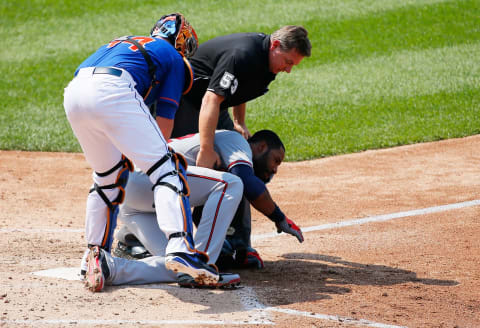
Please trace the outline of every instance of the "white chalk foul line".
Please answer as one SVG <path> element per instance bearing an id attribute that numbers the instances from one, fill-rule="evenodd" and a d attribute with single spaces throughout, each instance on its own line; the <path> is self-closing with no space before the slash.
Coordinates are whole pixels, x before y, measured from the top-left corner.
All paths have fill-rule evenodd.
<path id="1" fill-rule="evenodd" d="M 87 320 L 83 319 L 79 320 L 71 319 L 42 319 L 40 320 L 0 320 L 0 323 L 12 325 L 55 325 L 99 325 L 160 325 L 276 325 L 269 320 L 227 321 L 229 320 L 117 320 Z M 327 315 L 281 308 L 268 307 L 263 309 L 264 312 L 272 311 L 286 314 L 306 317 L 335 322 L 350 325 L 357 325 L 376 328 L 407 328 L 404 326 L 399 326 L 380 323 L 362 319 L 357 319 L 331 315 Z"/>
<path id="2" fill-rule="evenodd" d="M 359 225 L 372 222 L 380 222 L 395 219 L 428 214 L 451 210 L 475 206 L 480 205 L 480 200 L 473 200 L 464 202 L 456 203 L 413 210 L 381 215 L 373 216 L 345 221 L 336 222 L 327 224 L 302 228 L 302 232 L 306 232 L 324 230 L 339 228 L 356 225 Z M 252 241 L 254 241 L 278 236 L 280 235 L 274 232 L 270 233 L 260 234 L 252 236 Z"/>
<path id="3" fill-rule="evenodd" d="M 310 312 L 300 311 L 290 309 L 271 307 L 269 307 L 264 310 L 278 312 L 293 315 L 307 317 L 328 321 L 339 322 L 337 323 L 356 325 L 360 325 L 369 327 L 382 328 L 407 328 L 404 326 L 399 326 L 380 323 L 367 320 L 363 319 L 356 319 L 352 318 L 333 315 L 318 314 Z"/>
<path id="4" fill-rule="evenodd" d="M 399 218 L 402 218 L 439 212 L 463 208 L 480 205 L 480 200 L 473 200 L 464 202 L 450 204 L 431 207 L 382 215 L 373 216 L 362 218 L 349 220 L 302 228 L 302 232 L 306 232 L 324 230 L 339 228 L 355 225 L 359 225 L 371 222 L 377 222 L 386 221 Z M 86 229 L 48 228 L 43 229 L 39 228 L 33 228 L 29 229 L 25 228 L 1 228 L 0 233 L 11 233 L 15 232 L 28 233 L 82 233 Z M 285 236 L 282 234 L 278 234 L 275 232 L 271 233 L 259 234 L 251 236 L 252 241 L 281 236 Z"/>
<path id="5" fill-rule="evenodd" d="M 2 228 L 1 230 L 0 228 L 0 233 L 13 233 L 17 232 L 24 233 L 80 233 L 85 232 L 85 229 L 78 229 L 56 228 Z"/>
<path id="6" fill-rule="evenodd" d="M 393 326 L 362 319 L 357 319 L 332 315 L 321 314 L 266 306 L 260 302 L 253 288 L 246 286 L 237 290 L 231 292 L 237 294 L 244 310 L 249 314 L 249 319 L 240 321 L 216 320 L 99 320 L 77 320 L 73 319 L 67 320 L 56 320 L 52 319 L 46 320 L 20 320 L 0 321 L 2 323 L 13 325 L 13 324 L 36 325 L 55 324 L 60 325 L 64 324 L 91 325 L 132 325 L 136 324 L 155 325 L 227 325 L 275 325 L 269 314 L 271 312 L 278 312 L 297 316 L 308 317 L 326 321 L 380 328 L 399 328 L 399 326 Z M 78 268 L 57 268 L 32 273 L 35 275 L 59 278 L 70 280 L 80 280 Z M 177 288 L 167 284 L 151 284 L 147 285 L 135 285 L 135 288 L 165 289 Z"/>
<path id="7" fill-rule="evenodd" d="M 0 324 L 15 325 L 44 326 L 43 325 L 57 325 L 74 326 L 72 325 L 91 326 L 103 325 L 114 326 L 131 325 L 135 327 L 139 325 L 159 326 L 168 325 L 177 325 L 181 326 L 190 325 L 200 325 L 198 326 L 212 325 L 272 325 L 272 322 L 241 321 L 215 320 L 96 320 L 78 319 L 80 320 L 72 319 L 41 319 L 39 320 L 0 320 Z"/>
<path id="8" fill-rule="evenodd" d="M 270 325 L 274 324 L 268 317 L 263 319 L 261 314 L 268 312 L 277 312 L 292 315 L 302 316 L 348 324 L 380 328 L 399 328 L 404 327 L 379 323 L 363 319 L 357 319 L 332 315 L 321 314 L 274 307 L 267 307 L 260 303 L 252 289 L 247 287 L 244 294 L 240 294 L 241 300 L 245 310 L 259 313 L 261 315 L 256 319 L 239 322 L 231 322 L 220 320 L 191 321 L 185 320 L 79 320 L 0 320 L 1 324 L 26 324 L 30 325 L 37 324 L 72 324 L 95 325 L 101 324 L 114 325 L 134 324 L 157 325 L 167 324 L 174 325 L 183 325 L 187 324 L 196 325 L 207 325 L 230 324 L 244 325 L 245 324 L 261 324 Z M 371 222 L 380 222 L 395 219 L 428 214 L 480 205 L 480 199 L 463 202 L 420 209 L 362 218 L 303 228 L 304 232 L 332 229 L 355 225 L 359 225 Z M 78 229 L 9 229 L 0 229 L 0 232 L 22 231 L 29 232 L 82 231 Z M 64 279 L 78 279 L 74 273 L 79 268 L 59 268 Z M 280 236 L 275 233 L 268 233 L 252 236 L 252 240 L 257 240 Z M 33 274 L 49 276 L 56 274 L 54 269 L 49 272 L 36 272 Z"/>
<path id="9" fill-rule="evenodd" d="M 247 286 L 238 290 L 237 293 L 239 294 L 241 303 L 242 303 L 243 309 L 252 313 L 255 321 L 261 321 L 268 324 L 275 324 L 271 320 L 269 313 L 270 312 L 264 311 L 267 307 L 259 301 L 257 296 L 253 288 Z"/>

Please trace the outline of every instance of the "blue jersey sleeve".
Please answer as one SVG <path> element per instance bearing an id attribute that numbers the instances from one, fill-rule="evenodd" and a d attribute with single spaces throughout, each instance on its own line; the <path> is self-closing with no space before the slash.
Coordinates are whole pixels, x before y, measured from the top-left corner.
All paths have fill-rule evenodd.
<path id="1" fill-rule="evenodd" d="M 238 164 L 231 168 L 230 171 L 233 174 L 238 176 L 242 180 L 244 187 L 244 194 L 246 198 L 250 201 L 257 199 L 266 189 L 265 183 L 258 178 L 254 173 L 253 168 L 247 165 L 242 164 Z"/>
<path id="2" fill-rule="evenodd" d="M 170 119 L 174 119 L 177 110 L 179 106 L 180 98 L 181 98 L 185 80 L 185 75 L 183 59 L 180 57 L 174 57 L 171 64 L 170 69 L 162 81 L 158 86 L 155 94 L 157 102 L 157 116 L 158 116 Z"/>

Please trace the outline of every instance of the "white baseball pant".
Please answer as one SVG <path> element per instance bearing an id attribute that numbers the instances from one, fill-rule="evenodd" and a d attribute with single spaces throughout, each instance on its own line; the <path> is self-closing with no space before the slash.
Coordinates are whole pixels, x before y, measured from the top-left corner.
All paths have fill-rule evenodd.
<path id="1" fill-rule="evenodd" d="M 93 74 L 93 68 L 83 68 L 64 90 L 64 105 L 67 117 L 85 155 L 87 161 L 95 172 L 106 172 L 117 164 L 123 154 L 145 172 L 167 153 L 168 147 L 159 128 L 142 99 L 134 87 L 135 83 L 130 74 L 124 70 L 120 77 L 106 74 Z M 181 208 L 178 195 L 168 187 L 157 186 L 154 191 L 154 200 L 159 219 L 158 225 L 167 237 L 172 233 L 184 231 Z M 86 214 L 86 239 L 89 244 L 99 245 L 104 237 L 107 218 L 107 206 L 95 191 L 88 195 Z M 168 243 L 166 251 L 192 253 L 182 238 L 174 238 Z M 174 170 L 174 163 L 167 161 L 151 174 L 150 178 L 153 183 L 164 174 Z M 93 172 L 93 181 L 101 186 L 114 183 L 117 171 L 102 178 Z M 182 189 L 178 176 L 170 176 L 162 180 Z M 105 190 L 106 196 L 111 200 L 115 199 L 119 189 Z"/>

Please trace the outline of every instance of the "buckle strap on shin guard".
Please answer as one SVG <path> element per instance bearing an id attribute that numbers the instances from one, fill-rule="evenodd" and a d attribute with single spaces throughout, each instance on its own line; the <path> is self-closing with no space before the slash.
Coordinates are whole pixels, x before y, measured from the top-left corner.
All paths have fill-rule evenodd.
<path id="1" fill-rule="evenodd" d="M 125 195 L 125 187 L 128 181 L 129 172 L 133 171 L 133 164 L 122 154 L 122 159 L 111 169 L 102 173 L 96 173 L 98 176 L 103 177 L 111 174 L 120 168 L 115 181 L 113 184 L 100 186 L 96 182 L 90 192 L 90 193 L 96 191 L 97 193 L 104 202 L 108 208 L 106 218 L 105 230 L 103 240 L 99 246 L 105 250 L 110 251 L 113 240 L 113 235 L 116 225 L 119 205 L 123 202 Z M 111 200 L 107 197 L 103 190 L 108 189 L 114 189 L 118 188 L 118 194 L 115 199 Z"/>
<path id="2" fill-rule="evenodd" d="M 192 238 L 192 237 L 191 233 L 183 231 L 181 232 L 171 233 L 168 239 L 169 240 L 173 238 L 181 238 L 188 237 Z M 191 249 L 191 251 L 192 251 L 199 256 L 206 264 L 209 260 L 209 255 L 205 252 L 195 249 Z M 218 268 L 213 264 L 209 264 L 212 266 L 216 269 L 217 273 L 218 272 Z"/>
<path id="3" fill-rule="evenodd" d="M 168 152 L 158 161 L 146 172 L 147 176 L 149 176 L 159 167 L 165 163 L 168 159 L 172 158 L 172 153 Z"/>
<path id="4" fill-rule="evenodd" d="M 114 206 L 122 203 L 125 195 L 124 187 L 126 186 L 128 179 L 128 172 L 124 174 L 126 168 L 129 172 L 132 172 L 134 168 L 132 162 L 122 154 L 122 159 L 111 169 L 105 172 L 99 173 L 95 172 L 99 177 L 103 177 L 107 176 L 111 174 L 119 168 L 125 168 L 125 169 L 120 171 L 114 184 L 99 186 L 96 182 L 94 185 L 89 191 L 89 193 L 96 191 L 111 211 Z M 119 193 L 115 200 L 110 201 L 103 191 L 103 189 L 113 189 L 115 188 L 119 188 Z"/>
<path id="5" fill-rule="evenodd" d="M 169 151 L 145 173 L 149 176 L 158 168 L 165 163 L 168 159 L 172 159 L 175 164 L 175 168 L 174 170 L 164 174 L 158 178 L 156 183 L 152 186 L 152 190 L 154 190 L 156 186 L 160 185 L 168 187 L 178 194 L 184 196 L 190 196 L 190 190 L 186 179 L 184 173 L 188 164 L 183 156 L 174 152 L 172 148 L 169 147 Z M 172 176 L 178 175 L 181 181 L 182 185 L 182 190 L 180 190 L 175 186 L 167 182 L 160 181 L 166 177 L 171 175 Z"/>
<path id="6" fill-rule="evenodd" d="M 99 177 L 103 177 L 107 176 L 111 174 L 116 170 L 121 167 L 127 167 L 130 172 L 133 172 L 133 165 L 131 161 L 123 155 L 122 154 L 122 158 L 114 167 L 107 171 L 101 173 L 95 172 Z"/>
<path id="7" fill-rule="evenodd" d="M 169 239 L 176 238 L 182 238 L 187 236 L 188 235 L 187 232 L 181 231 L 183 232 L 179 232 L 173 233 L 171 234 L 168 239 L 171 240 Z"/>
<path id="8" fill-rule="evenodd" d="M 189 252 L 196 253 L 194 240 L 192 235 L 193 233 L 191 211 L 188 197 L 190 194 L 190 190 L 187 183 L 185 170 L 187 164 L 183 157 L 176 153 L 169 147 L 169 151 L 156 163 L 146 172 L 149 176 L 169 159 L 173 161 L 175 168 L 171 171 L 163 174 L 157 179 L 152 188 L 153 191 L 158 186 L 164 186 L 169 188 L 177 194 L 179 199 L 181 214 L 182 212 L 183 231 L 174 233 L 169 236 L 169 240 L 172 238 L 183 238 Z M 178 187 L 166 181 L 161 181 L 170 176 L 178 176 L 180 184 L 180 186 Z"/>
<path id="9" fill-rule="evenodd" d="M 115 188 L 115 185 L 101 186 L 100 186 L 96 183 L 95 182 L 93 188 L 90 189 L 89 193 L 96 191 L 98 194 L 102 199 L 110 210 L 112 210 L 114 209 L 114 205 L 112 203 L 105 194 L 102 189 L 111 189 Z M 120 190 L 119 197 L 121 192 Z"/>

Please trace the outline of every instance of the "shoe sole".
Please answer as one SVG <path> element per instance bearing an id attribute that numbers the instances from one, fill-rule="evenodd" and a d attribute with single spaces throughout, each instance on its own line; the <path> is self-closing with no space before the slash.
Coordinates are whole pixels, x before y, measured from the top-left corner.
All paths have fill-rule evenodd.
<path id="1" fill-rule="evenodd" d="M 236 279 L 235 279 L 228 282 L 219 282 L 211 284 L 207 284 L 187 283 L 178 283 L 180 287 L 196 289 L 235 289 L 239 288 L 239 287 L 241 280 L 240 278 Z"/>
<path id="2" fill-rule="evenodd" d="M 93 247 L 90 251 L 87 258 L 87 272 L 85 278 L 85 284 L 86 288 L 93 292 L 99 292 L 103 290 L 104 285 L 104 281 L 102 273 L 100 261 L 99 257 L 100 255 L 100 251 L 98 247 Z"/>
<path id="3" fill-rule="evenodd" d="M 209 285 L 218 283 L 219 278 L 219 274 L 214 274 L 204 269 L 197 269 L 189 265 L 182 259 L 178 257 L 167 257 L 165 264 L 166 268 L 177 273 L 184 273 L 188 274 L 193 277 L 195 281 L 199 284 L 204 285 Z"/>

